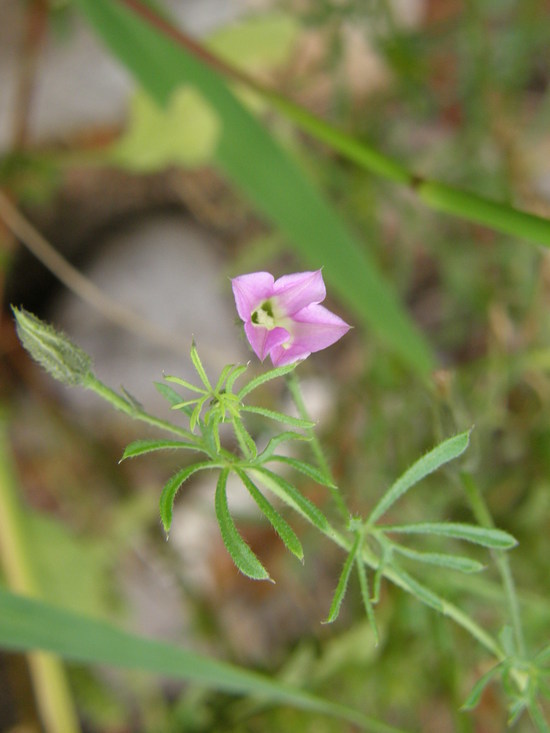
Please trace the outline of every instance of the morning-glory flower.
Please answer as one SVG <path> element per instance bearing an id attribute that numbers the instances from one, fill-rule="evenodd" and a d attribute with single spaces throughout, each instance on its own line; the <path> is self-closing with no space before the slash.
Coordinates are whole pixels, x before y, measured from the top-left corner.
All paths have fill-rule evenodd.
<path id="1" fill-rule="evenodd" d="M 286 275 L 276 280 L 269 272 L 259 272 L 242 275 L 231 280 L 237 311 L 244 324 L 245 333 L 252 348 L 261 361 L 270 356 L 274 366 L 283 366 L 308 357 L 311 353 L 319 351 L 331 345 L 341 338 L 350 328 L 347 323 L 319 303 L 325 299 L 326 291 L 321 271 L 303 272 Z"/>

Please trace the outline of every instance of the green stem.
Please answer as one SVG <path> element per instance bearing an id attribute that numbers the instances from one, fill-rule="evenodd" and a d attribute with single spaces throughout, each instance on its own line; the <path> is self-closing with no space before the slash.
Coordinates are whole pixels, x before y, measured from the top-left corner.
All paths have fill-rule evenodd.
<path id="1" fill-rule="evenodd" d="M 329 489 L 336 505 L 346 522 L 348 522 L 351 514 L 338 488 L 335 487 L 331 470 L 325 457 L 323 449 L 313 427 L 307 431 L 311 439 L 310 444 L 319 468 L 332 485 Z M 305 420 L 311 421 L 310 417 L 304 402 L 299 382 L 295 370 L 285 376 L 291 396 L 301 418 Z"/>
<path id="2" fill-rule="evenodd" d="M 505 551 L 493 550 L 492 554 L 502 581 L 511 623 L 513 629 L 517 653 L 520 657 L 525 658 L 526 650 L 518 598 L 508 556 Z M 490 529 L 495 527 L 493 520 L 486 503 L 477 486 L 470 475 L 464 472 L 461 476 L 462 482 L 467 494 L 474 516 L 480 525 Z"/>
<path id="3" fill-rule="evenodd" d="M 93 391 L 100 397 L 108 402 L 116 409 L 135 419 L 145 422 L 153 426 L 180 436 L 184 437 L 188 440 L 197 444 L 197 448 L 202 450 L 199 439 L 187 429 L 177 426 L 170 422 L 154 417 L 129 401 L 96 378 L 91 373 L 88 377 L 84 386 Z"/>
<path id="4" fill-rule="evenodd" d="M 120 4 L 124 5 L 148 24 L 197 59 L 231 81 L 244 85 L 268 101 L 297 126 L 359 166 L 373 174 L 411 188 L 428 207 L 480 224 L 509 235 L 517 236 L 550 247 L 550 220 L 482 197 L 436 181 L 427 180 L 411 171 L 391 158 L 318 118 L 305 109 L 213 54 L 201 44 L 180 30 L 140 0 L 119 0 Z"/>
<path id="5" fill-rule="evenodd" d="M 9 455 L 7 429 L 4 416 L 0 415 L 0 555 L 8 585 L 16 592 L 28 596 L 41 597 L 40 589 L 28 539 L 29 534 L 25 524 L 25 514 L 20 502 L 15 470 Z M 55 656 L 41 652 L 34 652 L 28 655 L 29 668 L 40 717 L 46 733 L 77 733 L 80 728 L 67 680 L 63 666 Z"/>

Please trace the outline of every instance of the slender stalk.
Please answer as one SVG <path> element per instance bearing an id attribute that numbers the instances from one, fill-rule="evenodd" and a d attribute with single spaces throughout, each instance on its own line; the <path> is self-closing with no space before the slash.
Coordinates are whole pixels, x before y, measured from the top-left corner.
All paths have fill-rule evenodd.
<path id="1" fill-rule="evenodd" d="M 299 382 L 295 370 L 285 376 L 291 396 L 301 418 L 305 420 L 311 421 L 310 417 L 304 402 Z M 332 473 L 324 454 L 322 447 L 314 429 L 312 427 L 307 431 L 311 439 L 310 444 L 319 468 L 325 476 L 329 479 L 331 484 L 334 484 Z M 336 505 L 346 522 L 349 521 L 351 514 L 342 495 L 339 490 L 334 485 L 329 487 L 333 499 Z"/>
<path id="2" fill-rule="evenodd" d="M 145 422 L 153 426 L 180 436 L 184 437 L 188 440 L 197 444 L 197 449 L 202 449 L 196 436 L 187 429 L 177 426 L 172 423 L 153 416 L 133 404 L 96 378 L 95 375 L 90 374 L 87 379 L 85 387 L 93 391 L 100 397 L 108 402 L 116 409 L 135 419 Z"/>
<path id="3" fill-rule="evenodd" d="M 493 550 L 491 553 L 501 577 L 511 623 L 513 630 L 517 654 L 524 659 L 526 655 L 526 648 L 517 593 L 507 553 L 505 551 Z M 474 515 L 479 524 L 487 528 L 494 528 L 494 523 L 486 503 L 477 486 L 469 474 L 463 473 L 461 477 Z"/>
<path id="4" fill-rule="evenodd" d="M 545 246 L 550 246 L 550 220 L 482 197 L 439 182 L 425 179 L 389 157 L 320 119 L 302 107 L 218 57 L 140 0 L 117 0 L 121 5 L 125 5 L 132 13 L 206 65 L 229 80 L 243 85 L 259 94 L 301 129 L 369 172 L 398 184 L 408 186 L 428 207 L 480 224 L 509 235 L 521 237 Z"/>
<path id="5" fill-rule="evenodd" d="M 13 590 L 24 595 L 37 597 L 41 596 L 39 584 L 33 564 L 32 552 L 28 541 L 29 535 L 25 525 L 24 511 L 20 503 L 14 468 L 9 455 L 7 431 L 4 415 L 0 415 L 0 556 L 8 584 Z M 41 720 L 46 733 L 77 733 L 80 728 L 63 666 L 55 656 L 41 652 L 34 652 L 27 655 L 33 687 Z"/>

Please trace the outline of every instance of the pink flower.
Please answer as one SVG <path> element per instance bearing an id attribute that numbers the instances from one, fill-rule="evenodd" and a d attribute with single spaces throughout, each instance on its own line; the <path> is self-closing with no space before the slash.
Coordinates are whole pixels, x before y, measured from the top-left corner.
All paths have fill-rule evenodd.
<path id="1" fill-rule="evenodd" d="M 319 351 L 331 345 L 341 338 L 351 327 L 340 318 L 319 304 L 327 295 L 321 271 L 303 272 L 284 276 L 276 280 L 269 272 L 259 272 L 242 275 L 231 280 L 238 314 L 244 322 L 245 332 L 249 342 L 259 359 L 263 361 L 269 355 L 275 367 L 286 365 L 306 358 L 313 352 Z"/>

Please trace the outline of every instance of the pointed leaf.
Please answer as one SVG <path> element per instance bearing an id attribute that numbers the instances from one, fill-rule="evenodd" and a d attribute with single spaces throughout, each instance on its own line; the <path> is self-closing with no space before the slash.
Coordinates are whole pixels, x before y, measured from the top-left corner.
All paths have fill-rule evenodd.
<path id="1" fill-rule="evenodd" d="M 305 429 L 309 429 L 315 426 L 314 422 L 286 415 L 282 413 L 264 408 L 255 406 L 243 406 L 241 409 L 246 412 L 258 414 L 273 420 L 296 427 L 300 427 Z"/>
<path id="2" fill-rule="evenodd" d="M 221 372 L 215 387 L 214 392 L 218 393 L 222 388 L 227 379 L 231 374 L 237 367 L 233 364 L 229 364 L 224 366 Z"/>
<path id="3" fill-rule="evenodd" d="M 377 525 L 386 532 L 390 532 L 409 534 L 430 534 L 463 540 L 486 547 L 494 549 L 509 549 L 518 544 L 513 536 L 502 530 L 485 528 L 465 523 L 438 522 L 434 523 L 425 522 L 405 525 Z"/>
<path id="4" fill-rule="evenodd" d="M 466 573 L 471 573 L 478 572 L 484 569 L 484 566 L 479 562 L 466 557 L 456 555 L 448 554 L 424 552 L 417 551 L 394 543 L 393 548 L 395 552 L 414 560 L 425 563 L 460 571 Z"/>
<path id="5" fill-rule="evenodd" d="M 280 455 L 273 455 L 268 461 L 276 461 L 288 464 L 289 465 L 299 472 L 305 475 L 320 484 L 335 489 L 337 488 L 330 478 L 328 477 L 316 467 L 302 460 Z"/>
<path id="6" fill-rule="evenodd" d="M 165 375 L 164 378 L 166 381 L 177 384 L 193 392 L 200 394 L 206 394 L 207 392 L 206 390 L 195 385 L 181 378 L 175 376 L 169 375 Z"/>
<path id="7" fill-rule="evenodd" d="M 478 705 L 484 690 L 500 669 L 501 665 L 497 664 L 481 677 L 475 684 L 463 705 L 461 706 L 461 710 L 466 711 L 474 709 Z"/>
<path id="8" fill-rule="evenodd" d="M 356 566 L 358 574 L 361 595 L 369 624 L 375 637 L 375 644 L 378 645 L 380 639 L 379 634 L 369 590 L 366 567 L 359 553 L 356 556 Z"/>
<path id="9" fill-rule="evenodd" d="M 207 376 L 199 356 L 196 346 L 195 342 L 193 341 L 190 353 L 190 356 L 194 366 L 198 374 L 206 388 L 209 393 L 213 391 L 209 380 Z"/>
<path id="10" fill-rule="evenodd" d="M 324 515 L 310 500 L 305 497 L 292 485 L 280 476 L 261 466 L 260 468 L 254 469 L 251 473 L 272 492 L 288 505 L 298 512 L 315 526 L 323 532 L 331 532 L 330 524 Z"/>
<path id="11" fill-rule="evenodd" d="M 311 441 L 311 436 L 306 435 L 292 431 L 285 431 L 270 439 L 266 447 L 257 457 L 256 462 L 259 463 L 264 463 L 272 456 L 276 448 L 282 443 L 291 440 Z"/>
<path id="12" fill-rule="evenodd" d="M 231 393 L 235 382 L 248 368 L 248 364 L 244 365 L 236 365 L 233 370 L 227 378 L 225 388 L 227 392 Z"/>
<path id="13" fill-rule="evenodd" d="M 271 524 L 287 548 L 291 552 L 302 561 L 303 559 L 303 549 L 300 541 L 292 529 L 288 524 L 263 495 L 245 472 L 237 469 L 237 473 L 243 483 L 262 512 Z"/>
<path id="14" fill-rule="evenodd" d="M 407 589 L 409 593 L 414 596 L 419 600 L 440 613 L 444 613 L 444 603 L 441 598 L 434 593 L 429 589 L 417 581 L 400 567 L 393 563 L 393 570 L 397 572 L 403 588 Z"/>
<path id="15" fill-rule="evenodd" d="M 128 445 L 125 449 L 122 457 L 119 463 L 126 459 L 142 455 L 154 451 L 168 449 L 189 449 L 198 451 L 202 450 L 197 444 L 186 441 L 164 440 L 136 440 Z"/>
<path id="16" fill-rule="evenodd" d="M 173 504 L 177 491 L 186 480 L 197 471 L 218 467 L 217 464 L 207 461 L 206 462 L 196 463 L 181 470 L 172 476 L 163 488 L 159 501 L 160 505 L 160 514 L 165 532 L 168 534 L 170 529 L 172 520 Z"/>
<path id="17" fill-rule="evenodd" d="M 159 382 L 155 382 L 154 385 L 158 392 L 169 402 L 171 406 L 181 403 L 181 395 L 173 389 L 167 385 Z M 182 411 L 186 413 L 189 417 L 191 414 L 191 410 L 182 407 Z"/>
<path id="18" fill-rule="evenodd" d="M 356 554 L 362 537 L 358 533 L 353 545 L 347 557 L 340 575 L 338 582 L 327 618 L 324 623 L 332 623 L 338 616 L 347 588 L 351 572 L 355 559 Z"/>
<path id="19" fill-rule="evenodd" d="M 371 513 L 367 521 L 371 524 L 375 522 L 407 491 L 419 481 L 445 464 L 461 455 L 468 447 L 470 431 L 466 431 L 441 443 L 413 464 L 389 489 L 383 496 Z"/>
<path id="20" fill-rule="evenodd" d="M 256 388 L 269 381 L 285 375 L 294 370 L 297 365 L 297 361 L 291 364 L 270 370 L 259 376 L 254 378 L 237 393 L 240 400 L 241 400 Z"/>
<path id="21" fill-rule="evenodd" d="M 215 510 L 223 541 L 237 568 L 245 575 L 253 579 L 262 580 L 270 580 L 269 575 L 254 553 L 242 538 L 238 532 L 229 511 L 226 493 L 226 485 L 229 469 L 225 468 L 220 473 L 217 485 L 215 499 Z"/>
<path id="22" fill-rule="evenodd" d="M 248 459 L 254 460 L 257 455 L 257 449 L 254 441 L 239 418 L 234 417 L 232 422 L 235 433 L 244 456 Z"/>

